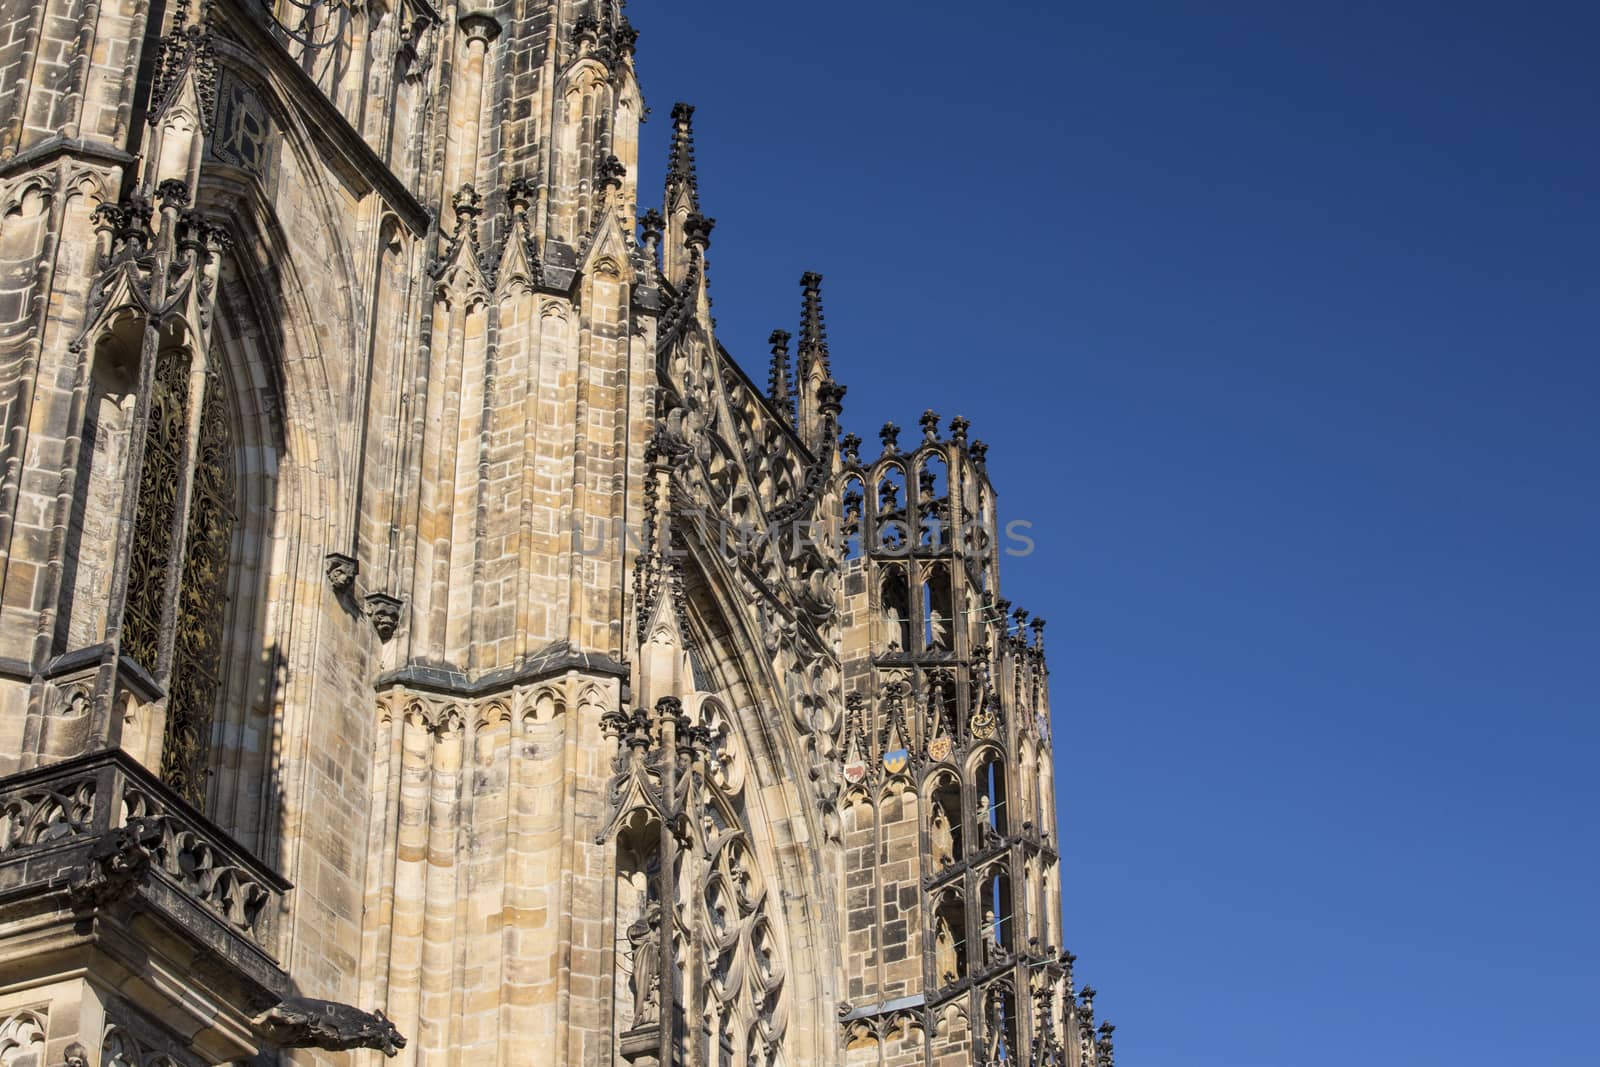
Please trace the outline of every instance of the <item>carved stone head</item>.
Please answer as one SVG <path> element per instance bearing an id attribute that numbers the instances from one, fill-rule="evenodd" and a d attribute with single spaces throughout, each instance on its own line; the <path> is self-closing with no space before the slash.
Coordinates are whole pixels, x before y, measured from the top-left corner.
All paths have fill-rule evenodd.
<path id="1" fill-rule="evenodd" d="M 325 572 L 330 584 L 337 594 L 345 594 L 352 589 L 359 570 L 358 561 L 352 557 L 339 553 L 328 553 L 325 558 Z"/>
<path id="2" fill-rule="evenodd" d="M 381 640 L 386 642 L 392 638 L 398 627 L 400 619 L 400 611 L 403 602 L 398 598 L 382 593 L 371 593 L 366 598 L 367 612 L 374 628 Z"/>

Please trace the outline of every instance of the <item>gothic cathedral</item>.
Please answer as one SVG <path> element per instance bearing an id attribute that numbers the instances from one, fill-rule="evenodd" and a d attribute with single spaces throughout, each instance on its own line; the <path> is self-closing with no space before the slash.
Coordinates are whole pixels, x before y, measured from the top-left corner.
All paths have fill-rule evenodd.
<path id="1" fill-rule="evenodd" d="M 1110 1066 L 1113 1042 L 1064 951 L 1044 625 L 1001 597 L 996 499 L 967 421 L 925 412 L 915 433 L 884 425 L 875 448 L 844 432 L 818 274 L 803 274 L 796 332 L 773 332 L 768 381 L 759 387 L 714 337 L 706 272 L 713 226 L 698 197 L 690 107 L 675 106 L 664 200 L 640 210 L 635 32 L 612 0 L 0 0 L 0 1067 L 187 1067 L 231 1063 L 665 1067 Z"/>

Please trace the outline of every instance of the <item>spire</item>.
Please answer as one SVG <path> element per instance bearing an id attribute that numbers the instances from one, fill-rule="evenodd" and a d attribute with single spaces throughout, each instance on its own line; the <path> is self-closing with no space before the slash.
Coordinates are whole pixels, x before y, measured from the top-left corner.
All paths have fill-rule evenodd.
<path id="1" fill-rule="evenodd" d="M 799 358 L 799 374 L 803 380 L 808 374 L 813 363 L 819 363 L 825 377 L 830 378 L 827 341 L 820 294 L 821 275 L 813 272 L 807 272 L 802 276 L 803 302 L 801 330 L 798 354 Z"/>
<path id="2" fill-rule="evenodd" d="M 692 120 L 695 108 L 687 103 L 679 102 L 674 104 L 672 111 L 673 131 L 666 182 L 665 200 L 666 212 L 670 218 L 682 198 L 689 213 L 696 213 L 700 210 L 694 152 Z"/>
<path id="3" fill-rule="evenodd" d="M 692 256 L 691 245 L 697 242 L 702 252 L 708 245 L 712 221 L 701 214 L 694 157 L 692 122 L 694 107 L 681 102 L 673 106 L 673 134 L 665 187 L 664 210 L 666 225 L 663 246 L 663 267 L 666 278 L 674 286 L 680 286 L 688 274 Z"/>
<path id="4" fill-rule="evenodd" d="M 808 271 L 801 278 L 803 293 L 802 317 L 795 375 L 796 391 L 798 395 L 797 427 L 808 448 L 816 452 L 834 430 L 829 427 L 839 410 L 838 400 L 842 393 L 832 377 L 820 292 L 821 275 Z"/>
<path id="5" fill-rule="evenodd" d="M 769 336 L 769 343 L 772 347 L 769 377 L 769 398 L 775 407 L 792 421 L 795 415 L 790 359 L 788 346 L 791 336 L 787 331 L 776 330 Z"/>

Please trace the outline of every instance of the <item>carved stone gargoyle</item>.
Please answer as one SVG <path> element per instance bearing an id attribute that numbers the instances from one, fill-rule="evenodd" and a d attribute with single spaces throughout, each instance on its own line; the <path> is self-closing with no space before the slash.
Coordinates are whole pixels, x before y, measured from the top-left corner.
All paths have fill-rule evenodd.
<path id="1" fill-rule="evenodd" d="M 121 898 L 148 878 L 163 837 L 161 822 L 152 818 L 138 817 L 129 820 L 128 824 L 107 832 L 96 841 L 87 858 L 85 867 L 74 875 L 70 887 L 73 903 L 80 908 L 91 909 L 103 907 Z"/>
<path id="2" fill-rule="evenodd" d="M 360 1048 L 378 1050 L 390 1058 L 407 1045 L 407 1041 L 381 1011 L 367 1012 L 345 1004 L 308 998 L 292 997 L 284 1000 L 254 1018 L 250 1024 L 258 1037 L 280 1048 L 315 1048 L 332 1051 L 342 1051 Z"/>

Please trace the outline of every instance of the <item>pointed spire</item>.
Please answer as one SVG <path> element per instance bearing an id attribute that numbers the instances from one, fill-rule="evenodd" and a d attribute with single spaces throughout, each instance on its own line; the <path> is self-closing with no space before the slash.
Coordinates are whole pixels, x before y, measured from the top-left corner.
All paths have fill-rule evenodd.
<path id="1" fill-rule="evenodd" d="M 663 211 L 665 218 L 665 231 L 662 245 L 663 273 L 672 286 L 681 286 L 687 278 L 696 247 L 702 254 L 709 246 L 709 236 L 713 220 L 703 217 L 700 208 L 693 142 L 692 119 L 695 108 L 680 101 L 672 109 L 673 131 L 665 188 Z"/>
<path id="2" fill-rule="evenodd" d="M 843 390 L 832 377 L 820 291 L 821 275 L 808 271 L 801 278 L 803 293 L 802 317 L 795 372 L 797 399 L 797 428 L 808 447 L 817 452 L 836 430 L 829 425 L 839 414 Z"/>
<path id="3" fill-rule="evenodd" d="M 792 421 L 795 416 L 791 366 L 788 346 L 791 336 L 787 331 L 774 330 L 768 339 L 771 347 L 771 361 L 769 375 L 769 398 L 774 406 Z"/>
<path id="4" fill-rule="evenodd" d="M 822 276 L 814 272 L 807 272 L 802 276 L 803 300 L 801 331 L 798 353 L 799 357 L 799 373 L 802 379 L 808 374 L 813 362 L 819 363 L 826 377 L 831 377 L 829 366 L 829 355 L 820 292 Z"/>
<path id="5" fill-rule="evenodd" d="M 686 197 L 688 210 L 692 213 L 699 212 L 698 186 L 694 153 L 692 119 L 695 108 L 687 103 L 679 102 L 674 104 L 672 111 L 673 131 L 666 182 L 665 206 L 670 217 L 680 197 Z"/>

